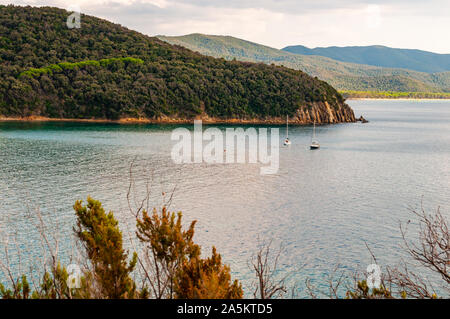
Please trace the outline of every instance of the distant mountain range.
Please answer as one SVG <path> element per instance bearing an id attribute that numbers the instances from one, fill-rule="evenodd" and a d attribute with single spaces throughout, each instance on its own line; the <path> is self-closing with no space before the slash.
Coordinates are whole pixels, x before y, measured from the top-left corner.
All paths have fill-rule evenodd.
<path id="1" fill-rule="evenodd" d="M 362 46 L 340 47 L 320 47 L 312 49 L 299 45 L 297 46 L 289 46 L 281 50 L 303 55 L 315 55 L 327 57 L 339 61 L 391 68 L 401 68 L 408 69 L 420 72 L 433 73 L 450 71 L 450 54 L 440 54 L 419 50 L 403 49 L 399 49 L 382 46 Z"/>
<path id="2" fill-rule="evenodd" d="M 229 36 L 221 36 L 198 34 L 190 34 L 190 35 L 174 37 L 158 36 L 158 38 L 171 44 L 179 45 L 206 55 L 224 58 L 228 60 L 236 59 L 238 60 L 280 65 L 295 69 L 299 69 L 311 75 L 328 82 L 339 90 L 366 91 L 426 92 L 450 92 L 450 67 L 446 67 L 445 59 L 449 55 L 441 55 L 422 51 L 394 49 L 383 47 L 366 47 L 366 51 L 357 49 L 345 48 L 339 48 L 334 52 L 329 47 L 323 50 L 300 47 L 290 47 L 280 50 Z M 446 71 L 432 73 L 416 71 L 421 66 L 422 70 L 426 67 L 428 56 L 444 56 L 430 64 L 429 70 L 439 69 Z M 364 60 L 368 63 L 391 63 L 392 67 L 379 66 L 359 63 Z M 414 65 L 414 69 L 400 68 L 407 64 Z M 311 55 L 313 50 L 318 50 L 317 55 Z M 288 51 L 302 52 L 308 54 L 299 54 Z M 335 57 L 322 56 L 318 54 L 327 54 Z M 379 52 L 386 52 L 384 56 Z M 376 56 L 381 56 L 377 61 Z M 402 53 L 405 58 L 401 59 Z M 369 48 L 374 48 L 372 52 Z M 341 52 L 351 52 L 346 54 Z M 343 61 L 344 59 L 353 61 Z"/>

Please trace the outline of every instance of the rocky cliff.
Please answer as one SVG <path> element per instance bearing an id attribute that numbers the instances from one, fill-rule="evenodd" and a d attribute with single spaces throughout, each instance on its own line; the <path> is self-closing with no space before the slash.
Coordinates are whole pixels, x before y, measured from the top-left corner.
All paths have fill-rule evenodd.
<path id="1" fill-rule="evenodd" d="M 355 122 L 356 120 L 353 110 L 345 103 L 336 107 L 331 107 L 328 102 L 318 102 L 313 104 L 309 107 L 302 107 L 298 109 L 295 115 L 292 119 L 292 123 L 303 124 L 310 124 L 315 122 L 317 124 L 328 124 L 346 122 Z"/>

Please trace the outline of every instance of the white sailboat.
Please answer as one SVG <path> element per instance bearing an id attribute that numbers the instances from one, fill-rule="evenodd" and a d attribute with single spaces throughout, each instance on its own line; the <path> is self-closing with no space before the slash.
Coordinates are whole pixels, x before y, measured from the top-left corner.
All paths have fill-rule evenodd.
<path id="1" fill-rule="evenodd" d="M 288 133 L 288 114 L 286 117 L 286 138 L 284 142 L 284 145 L 287 146 L 291 144 L 291 141 L 289 140 Z"/>
<path id="2" fill-rule="evenodd" d="M 311 150 L 318 149 L 320 148 L 320 144 L 319 143 L 316 139 L 315 128 L 315 120 L 314 123 L 313 130 L 313 134 L 312 141 L 310 147 Z"/>

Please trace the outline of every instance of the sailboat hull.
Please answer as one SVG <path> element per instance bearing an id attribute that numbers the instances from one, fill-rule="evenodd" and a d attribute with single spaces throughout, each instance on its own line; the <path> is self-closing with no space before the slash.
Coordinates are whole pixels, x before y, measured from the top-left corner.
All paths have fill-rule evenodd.
<path id="1" fill-rule="evenodd" d="M 313 150 L 318 149 L 320 148 L 320 144 L 315 140 L 316 136 L 316 129 L 315 120 L 314 122 L 313 130 L 313 134 L 312 143 L 310 145 L 310 149 Z"/>

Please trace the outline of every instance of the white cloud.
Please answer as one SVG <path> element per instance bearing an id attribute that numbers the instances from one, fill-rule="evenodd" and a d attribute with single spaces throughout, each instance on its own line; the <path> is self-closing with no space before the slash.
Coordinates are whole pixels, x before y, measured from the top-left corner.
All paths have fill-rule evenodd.
<path id="1" fill-rule="evenodd" d="M 380 44 L 395 47 L 415 48 L 443 53 L 450 53 L 450 43 L 447 39 L 450 26 L 450 2 L 446 0 L 431 0 L 426 2 L 417 0 L 314 0 L 308 1 L 288 0 L 74 0 L 69 4 L 78 4 L 83 12 L 110 20 L 149 35 L 165 34 L 170 35 L 179 35 L 198 32 L 198 33 L 230 35 L 278 48 L 288 45 L 301 44 L 311 47 L 335 45 L 339 46 Z M 38 5 L 48 5 L 66 8 L 69 2 L 60 0 L 10 1 L 0 0 L 2 4 L 8 3 Z"/>
<path id="2" fill-rule="evenodd" d="M 382 14 L 380 6 L 371 4 L 367 6 L 366 11 L 366 25 L 370 28 L 375 28 L 373 29 L 379 28 L 382 22 Z"/>

